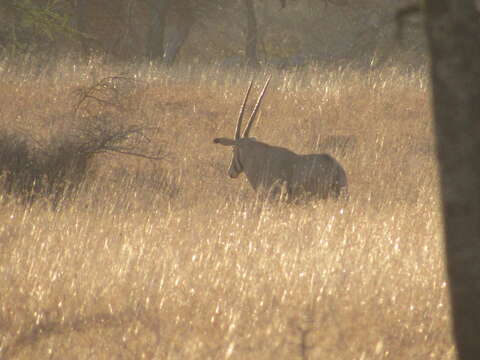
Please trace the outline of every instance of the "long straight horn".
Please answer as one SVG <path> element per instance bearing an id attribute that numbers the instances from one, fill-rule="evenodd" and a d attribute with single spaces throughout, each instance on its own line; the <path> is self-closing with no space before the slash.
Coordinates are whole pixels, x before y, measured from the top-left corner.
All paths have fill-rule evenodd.
<path id="1" fill-rule="evenodd" d="M 266 82 L 264 87 L 258 99 L 253 111 L 251 115 L 248 123 L 244 131 L 243 136 L 244 137 L 248 137 L 249 133 L 254 121 L 257 114 L 263 98 L 265 94 L 267 88 L 271 79 L 271 75 L 270 75 Z"/>
<path id="2" fill-rule="evenodd" d="M 237 140 L 240 138 L 241 128 L 242 121 L 246 104 L 249 96 L 250 91 L 252 87 L 253 81 L 253 79 L 252 79 L 247 90 L 243 103 L 240 109 L 239 116 L 237 123 L 236 129 L 235 131 L 235 135 L 234 139 Z"/>

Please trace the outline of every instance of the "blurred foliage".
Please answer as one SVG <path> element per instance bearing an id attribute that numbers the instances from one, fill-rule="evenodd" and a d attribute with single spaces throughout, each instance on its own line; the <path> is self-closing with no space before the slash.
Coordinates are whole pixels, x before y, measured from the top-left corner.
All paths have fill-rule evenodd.
<path id="1" fill-rule="evenodd" d="M 41 3 L 30 0 L 3 0 L 0 4 L 0 11 L 4 14 L 2 23 L 0 23 L 0 51 L 7 55 L 15 55 L 19 53 L 43 51 L 50 51 L 55 47 L 56 43 L 59 38 L 67 38 L 72 39 L 83 35 L 75 30 L 71 23 L 71 5 L 69 1 L 65 0 L 49 0 Z"/>
<path id="2" fill-rule="evenodd" d="M 272 65 L 279 68 L 298 67 L 313 63 L 360 63 L 368 66 L 372 64 L 379 65 L 394 59 L 409 64 L 425 64 L 426 49 L 421 18 L 409 20 L 404 27 L 405 40 L 402 45 L 395 41 L 395 12 L 408 0 L 364 0 L 360 2 L 351 0 L 254 0 L 255 14 L 258 26 L 258 44 L 257 51 L 259 63 Z M 147 40 L 152 22 L 152 6 L 160 0 L 118 0 L 114 2 L 91 0 L 84 2 L 81 8 L 72 0 L 1 0 L 0 5 L 0 53 L 14 56 L 27 53 L 41 54 L 53 60 L 58 55 L 76 49 L 85 54 L 85 48 L 99 54 L 106 54 L 114 58 L 126 60 L 140 59 L 147 54 Z M 166 0 L 168 11 L 165 27 L 165 47 L 181 38 L 179 58 L 190 62 L 194 60 L 206 63 L 223 62 L 236 65 L 244 63 L 247 26 L 245 6 L 243 0 Z M 177 25 L 189 23 L 188 31 Z"/>

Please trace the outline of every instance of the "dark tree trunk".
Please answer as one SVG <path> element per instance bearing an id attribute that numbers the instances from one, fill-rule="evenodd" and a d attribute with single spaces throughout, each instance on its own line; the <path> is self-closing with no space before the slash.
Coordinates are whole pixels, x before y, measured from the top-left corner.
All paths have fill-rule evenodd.
<path id="1" fill-rule="evenodd" d="M 82 55 L 87 56 L 90 52 L 90 45 L 87 36 L 87 0 L 76 0 L 74 3 L 74 8 L 72 20 L 73 20 L 73 26 L 76 30 L 82 34 L 80 38 L 80 43 L 82 50 Z"/>
<path id="2" fill-rule="evenodd" d="M 151 11 L 153 12 L 152 21 L 149 33 L 147 38 L 146 53 L 148 59 L 153 60 L 162 59 L 164 55 L 164 41 L 166 24 L 167 14 L 169 10 L 170 4 L 170 0 L 149 0 L 150 4 Z"/>
<path id="3" fill-rule="evenodd" d="M 87 31 L 87 0 L 76 0 L 75 7 L 75 15 L 74 19 L 75 23 L 75 28 L 82 34 L 80 40 L 81 44 L 81 48 L 83 56 L 88 56 L 90 52 L 90 45 L 87 36 L 86 37 Z"/>
<path id="4" fill-rule="evenodd" d="M 171 32 L 169 29 L 169 37 L 166 43 L 165 52 L 165 56 L 164 56 L 166 64 L 173 64 L 177 58 L 180 51 L 182 47 L 185 43 L 189 35 L 195 21 L 194 10 L 191 8 L 189 3 L 185 3 L 175 9 L 176 15 L 174 18 L 175 21 L 172 27 Z"/>
<path id="5" fill-rule="evenodd" d="M 426 26 L 431 55 L 431 70 L 434 112 L 438 144 L 437 148 L 440 165 L 448 273 L 454 325 L 454 332 L 459 358 L 463 360 L 477 360 L 480 355 L 480 156 L 480 33 L 479 14 L 475 9 L 474 0 L 457 1 L 453 0 L 425 0 Z"/>
<path id="6" fill-rule="evenodd" d="M 245 52 L 247 60 L 247 65 L 252 66 L 258 66 L 257 50 L 258 34 L 257 24 L 253 2 L 252 0 L 244 0 L 246 10 L 247 20 L 247 26 L 246 47 Z"/>

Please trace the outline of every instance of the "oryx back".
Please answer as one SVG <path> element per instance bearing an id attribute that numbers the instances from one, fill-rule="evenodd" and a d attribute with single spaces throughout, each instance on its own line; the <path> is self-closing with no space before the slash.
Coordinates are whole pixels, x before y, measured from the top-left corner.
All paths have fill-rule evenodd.
<path id="1" fill-rule="evenodd" d="M 308 154 L 308 155 L 298 155 L 299 160 L 295 165 L 291 185 L 291 192 L 294 197 L 307 196 L 312 196 L 322 198 L 326 198 L 331 197 L 338 198 L 342 192 L 347 193 L 347 180 L 345 172 L 341 165 L 331 156 L 327 154 Z"/>
<path id="2" fill-rule="evenodd" d="M 243 166 L 243 170 L 251 186 L 256 190 L 269 191 L 273 186 L 277 186 L 286 183 L 288 184 L 293 175 L 294 165 L 298 159 L 298 155 L 287 149 L 282 147 L 272 146 L 268 144 L 250 139 L 244 146 L 240 146 L 238 155 Z"/>

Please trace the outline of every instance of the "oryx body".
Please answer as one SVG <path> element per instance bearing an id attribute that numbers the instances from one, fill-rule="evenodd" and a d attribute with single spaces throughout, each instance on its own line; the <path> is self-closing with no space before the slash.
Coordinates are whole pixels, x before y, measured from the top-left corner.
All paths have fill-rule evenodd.
<path id="1" fill-rule="evenodd" d="M 252 84 L 251 82 L 241 108 L 234 139 L 224 138 L 216 138 L 213 142 L 233 147 L 233 154 L 228 173 L 231 178 L 235 178 L 244 172 L 251 186 L 258 192 L 275 195 L 281 194 L 291 200 L 303 197 L 338 198 L 342 192 L 347 192 L 347 180 L 345 172 L 342 167 L 334 158 L 327 154 L 317 154 L 299 155 L 285 148 L 266 144 L 248 136 L 252 125 L 264 95 L 270 79 L 268 79 L 255 107 L 242 137 L 240 137 L 240 129 L 245 106 Z"/>

